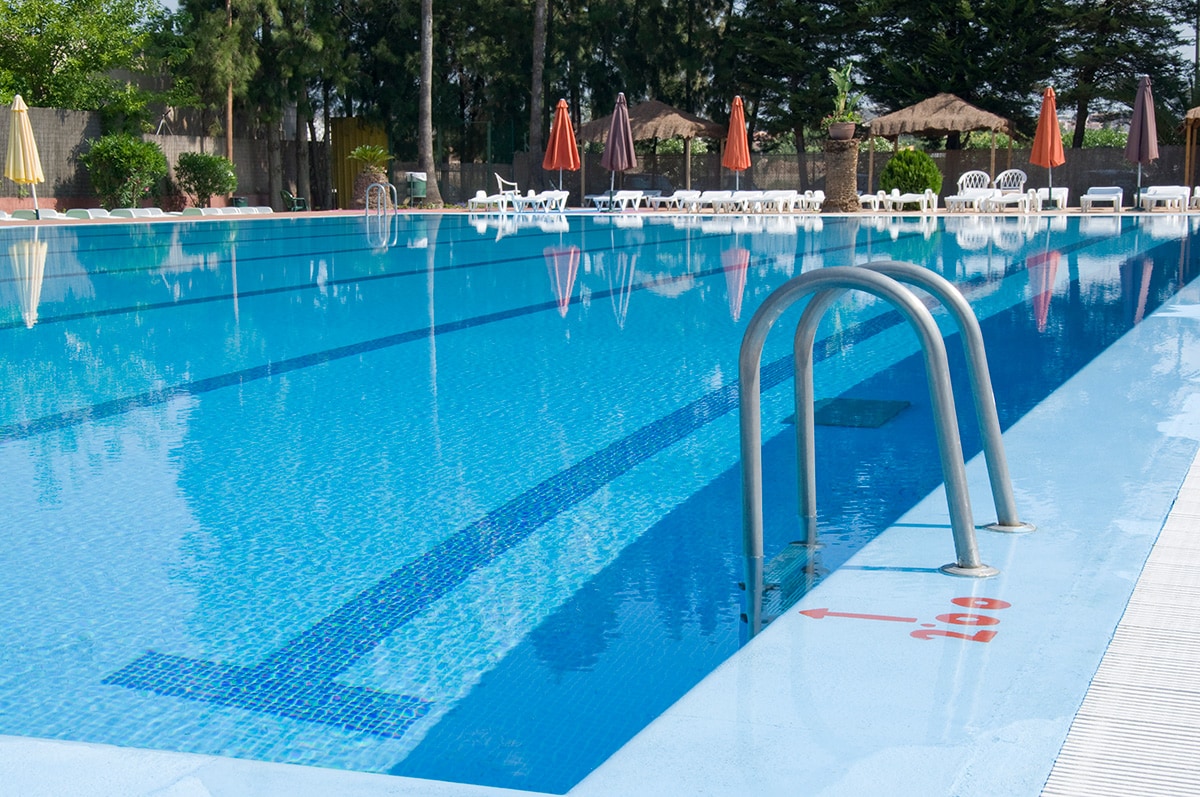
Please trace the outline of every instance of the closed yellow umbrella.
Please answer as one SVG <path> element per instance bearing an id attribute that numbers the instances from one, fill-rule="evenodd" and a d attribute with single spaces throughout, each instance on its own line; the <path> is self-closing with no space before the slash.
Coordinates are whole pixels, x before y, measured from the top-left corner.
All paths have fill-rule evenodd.
<path id="1" fill-rule="evenodd" d="M 28 109 L 20 95 L 15 95 L 12 103 L 9 142 L 4 175 L 18 184 L 30 186 L 34 201 L 35 212 L 38 208 L 35 184 L 44 182 L 45 178 L 28 114 Z"/>

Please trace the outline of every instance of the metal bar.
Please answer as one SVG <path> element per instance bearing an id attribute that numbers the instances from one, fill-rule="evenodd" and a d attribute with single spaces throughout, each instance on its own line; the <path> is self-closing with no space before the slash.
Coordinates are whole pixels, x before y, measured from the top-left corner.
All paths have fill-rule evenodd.
<path id="1" fill-rule="evenodd" d="M 940 300 L 956 322 L 962 341 L 974 405 L 988 471 L 991 490 L 998 520 L 987 527 L 993 530 L 1015 532 L 1033 531 L 1036 527 L 1020 520 L 1013 495 L 982 333 L 975 315 L 969 304 L 958 289 L 941 275 L 911 263 L 892 261 L 876 261 L 861 266 L 887 275 L 901 282 L 917 285 Z"/>
<path id="2" fill-rule="evenodd" d="M 999 572 L 979 561 L 944 342 L 929 312 L 913 294 L 888 275 L 857 267 L 830 267 L 795 277 L 771 294 L 751 319 L 744 335 L 739 358 L 740 437 L 743 502 L 743 546 L 745 558 L 748 630 L 752 637 L 762 628 L 762 597 L 763 536 L 761 434 L 761 356 L 767 334 L 783 312 L 795 302 L 817 292 L 863 290 L 883 298 L 895 307 L 915 330 L 922 344 L 957 560 L 941 569 L 950 574 L 985 578 Z M 812 341 L 821 316 L 836 296 L 819 296 L 814 311 L 803 314 L 794 338 L 808 353 L 793 352 L 799 367 L 796 378 L 797 426 L 798 443 L 802 441 L 799 466 L 810 473 L 800 477 L 802 493 L 802 513 L 809 514 L 808 498 L 812 498 L 812 516 L 815 520 L 815 456 L 811 453 Z"/>

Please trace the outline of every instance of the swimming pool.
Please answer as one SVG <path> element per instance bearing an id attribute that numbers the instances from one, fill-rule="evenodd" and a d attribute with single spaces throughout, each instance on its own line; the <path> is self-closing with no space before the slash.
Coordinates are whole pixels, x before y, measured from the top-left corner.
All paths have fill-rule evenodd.
<path id="1" fill-rule="evenodd" d="M 63 227 L 39 231 L 47 252 L 35 323 L 30 328 L 28 279 L 0 281 L 4 395 L 0 399 L 0 463 L 8 571 L 1 610 L 10 652 L 0 679 L 0 732 L 202 752 L 555 791 L 567 789 L 736 649 L 741 638 L 735 366 L 743 325 L 769 291 L 800 270 L 887 257 L 930 264 L 959 282 L 982 320 L 1002 421 L 1006 427 L 1194 276 L 1187 217 L 962 217 L 931 225 L 924 219 L 580 217 L 531 219 L 528 226 L 460 215 L 400 217 L 386 227 L 355 217 Z M 829 427 L 818 431 L 824 573 L 835 568 L 940 482 L 914 339 L 880 303 L 858 295 L 836 311 L 819 340 L 818 391 L 911 405 L 880 429 Z M 768 550 L 778 550 L 794 532 L 785 333 L 769 342 L 765 366 L 768 474 Z M 9 231 L 0 248 L 16 265 L 29 228 Z M 969 416 L 960 421 L 968 456 L 978 448 Z"/>

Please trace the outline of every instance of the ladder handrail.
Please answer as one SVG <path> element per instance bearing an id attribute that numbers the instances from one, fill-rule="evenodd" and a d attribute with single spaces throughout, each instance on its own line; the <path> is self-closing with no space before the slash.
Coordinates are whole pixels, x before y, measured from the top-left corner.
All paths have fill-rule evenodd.
<path id="1" fill-rule="evenodd" d="M 376 215 L 383 215 L 389 212 L 393 214 L 398 213 L 398 193 L 395 185 L 390 182 L 386 183 L 374 182 L 369 185 L 366 191 L 364 201 L 364 215 L 369 215 L 371 210 L 372 193 L 379 193 L 376 206 Z"/>
<path id="2" fill-rule="evenodd" d="M 1028 532 L 1036 529 L 1033 525 L 1020 520 L 1015 502 L 990 375 L 982 333 L 977 318 L 962 293 L 951 283 L 939 274 L 911 263 L 896 261 L 875 261 L 858 266 L 885 274 L 900 282 L 917 285 L 938 299 L 956 322 L 962 342 L 973 401 L 998 521 L 987 526 L 991 531 Z"/>
<path id="3" fill-rule="evenodd" d="M 863 290 L 886 300 L 904 316 L 921 340 L 957 559 L 941 569 L 956 576 L 987 577 L 999 572 L 980 561 L 976 541 L 944 341 L 931 314 L 912 292 L 888 275 L 862 267 L 842 266 L 825 268 L 795 277 L 769 295 L 748 324 L 739 355 L 739 388 L 743 515 L 743 545 L 746 563 L 747 619 L 751 637 L 760 629 L 763 582 L 763 536 L 761 430 L 761 357 L 767 334 L 783 312 L 802 298 L 817 293 L 802 315 L 794 337 L 797 435 L 812 437 L 812 346 L 818 321 L 837 296 L 847 290 Z M 801 475 L 801 514 L 809 539 L 815 539 L 815 491 L 805 487 L 808 477 Z M 807 474 L 816 472 L 811 446 L 801 445 L 799 469 Z"/>

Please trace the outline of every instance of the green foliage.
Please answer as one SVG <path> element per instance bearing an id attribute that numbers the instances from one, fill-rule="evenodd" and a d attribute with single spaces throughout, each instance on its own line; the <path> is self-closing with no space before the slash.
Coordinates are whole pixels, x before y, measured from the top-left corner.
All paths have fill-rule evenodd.
<path id="1" fill-rule="evenodd" d="M 890 159 L 880 174 L 879 183 L 882 189 L 889 192 L 895 188 L 904 193 L 920 193 L 927 189 L 937 192 L 941 189 L 943 178 L 932 158 L 925 152 L 914 150 L 900 150 Z"/>
<path id="2" fill-rule="evenodd" d="M 195 196 L 199 207 L 208 207 L 212 196 L 231 194 L 237 189 L 237 179 L 233 164 L 225 157 L 202 153 L 186 152 L 180 154 L 177 160 L 175 172 L 179 185 L 185 192 Z"/>
<path id="3" fill-rule="evenodd" d="M 7 102 L 18 92 L 32 106 L 99 111 L 114 102 L 129 103 L 120 96 L 134 91 L 110 77 L 111 71 L 119 69 L 139 70 L 143 47 L 148 35 L 147 25 L 162 11 L 154 0 L 8 0 L 0 6 L 0 100 Z"/>
<path id="4" fill-rule="evenodd" d="M 88 141 L 89 149 L 80 156 L 80 160 L 88 172 L 93 185 L 104 206 L 109 208 L 136 206 L 168 172 L 167 160 L 159 146 L 127 134 L 110 134 L 99 139 Z"/>
<path id="5" fill-rule="evenodd" d="M 1105 128 L 1095 129 L 1088 128 L 1084 130 L 1083 143 L 1083 148 L 1100 148 L 1104 147 L 1119 148 L 1124 148 L 1128 140 L 1128 131 Z"/>
<path id="6" fill-rule="evenodd" d="M 991 149 L 993 140 L 991 131 L 973 131 L 965 136 L 962 140 L 962 149 Z M 995 135 L 995 145 L 997 149 L 1007 149 L 1010 145 L 1010 139 L 1009 134 L 997 131 Z"/>
<path id="7" fill-rule="evenodd" d="M 363 144 L 356 147 L 347 155 L 348 159 L 361 162 L 364 168 L 375 171 L 384 171 L 389 163 L 394 157 L 383 147 L 378 145 Z"/>
<path id="8" fill-rule="evenodd" d="M 828 67 L 831 84 L 835 86 L 834 112 L 822 119 L 822 129 L 827 131 L 830 125 L 838 123 L 852 123 L 857 124 L 862 122 L 862 115 L 856 110 L 862 95 L 858 93 L 851 94 L 852 83 L 851 78 L 852 64 L 847 64 L 840 68 Z"/>

